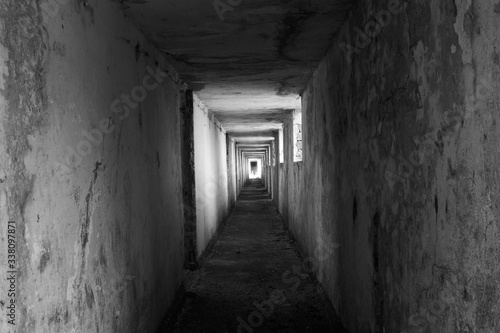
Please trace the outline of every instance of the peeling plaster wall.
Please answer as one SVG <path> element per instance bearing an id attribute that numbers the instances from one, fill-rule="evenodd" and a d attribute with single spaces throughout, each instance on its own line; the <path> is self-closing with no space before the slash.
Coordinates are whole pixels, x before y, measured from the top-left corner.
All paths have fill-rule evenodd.
<path id="1" fill-rule="evenodd" d="M 59 8 L 44 11 L 45 1 L 5 0 L 0 3 L 0 117 L 0 177 L 2 181 L 0 192 L 0 261 L 6 264 L 6 220 L 14 220 L 17 225 L 17 332 L 151 332 L 156 330 L 181 282 L 183 262 L 181 186 L 179 127 L 179 91 L 175 73 L 155 49 L 124 18 L 116 5 L 106 1 L 59 1 Z M 125 116 L 124 102 L 111 108 L 114 100 L 142 85 L 147 66 L 156 68 L 155 62 L 170 73 L 158 87 L 148 91 L 143 102 L 129 108 L 129 115 Z M 1 312 L 6 314 L 6 280 L 0 279 Z M 3 314 L 0 318 L 0 332 L 14 331 Z M 68 153 L 68 147 L 86 156 Z"/>
<path id="2" fill-rule="evenodd" d="M 201 255 L 215 234 L 222 222 L 227 218 L 229 209 L 228 200 L 228 179 L 226 137 L 226 132 L 216 118 L 208 112 L 207 108 L 203 105 L 196 95 L 194 97 L 194 129 L 195 163 L 196 200 L 197 236 L 198 256 Z"/>
<path id="3" fill-rule="evenodd" d="M 498 332 L 500 312 L 500 239 L 498 221 L 500 198 L 499 152 L 500 56 L 499 52 L 500 6 L 499 1 L 433 0 L 408 2 L 402 12 L 395 15 L 367 46 L 359 48 L 348 61 L 340 46 L 356 43 L 356 27 L 363 29 L 371 20 L 369 12 L 388 9 L 387 1 L 360 1 L 349 19 L 350 29 L 341 32 L 303 93 L 303 195 L 295 200 L 290 197 L 294 184 L 288 184 L 288 202 L 284 199 L 284 215 L 305 252 L 311 256 L 318 243 L 330 241 L 337 245 L 327 260 L 319 262 L 318 276 L 349 332 Z M 294 221 L 292 207 L 302 201 L 302 219 Z M 293 178 L 290 161 L 285 160 L 284 180 Z"/>
<path id="4" fill-rule="evenodd" d="M 305 242 L 310 238 L 306 236 L 308 231 L 308 221 L 303 220 L 303 162 L 294 162 L 294 148 L 295 142 L 293 118 L 293 114 L 289 114 L 284 117 L 283 131 L 284 162 L 282 168 L 282 174 L 280 174 L 280 183 L 283 184 L 280 188 L 280 193 L 279 195 L 282 207 L 282 214 L 287 225 L 292 233 L 300 243 L 299 246 L 304 250 Z"/>

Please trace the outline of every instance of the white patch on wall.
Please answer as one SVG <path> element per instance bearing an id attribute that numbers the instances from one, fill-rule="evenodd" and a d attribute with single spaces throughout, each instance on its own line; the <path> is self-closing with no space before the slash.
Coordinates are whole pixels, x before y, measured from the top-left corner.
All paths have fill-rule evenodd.
<path id="1" fill-rule="evenodd" d="M 466 32 L 465 25 L 466 14 L 470 8 L 472 4 L 472 0 L 456 0 L 455 3 L 457 10 L 456 22 L 454 25 L 455 32 L 457 33 L 459 44 L 462 49 L 462 60 L 463 64 L 472 64 L 472 45 L 471 36 L 468 36 L 468 33 Z"/>
<path id="2" fill-rule="evenodd" d="M 0 89 L 4 89 L 5 85 L 5 81 L 4 77 L 8 77 L 9 73 L 8 67 L 6 63 L 9 58 L 9 54 L 8 50 L 4 45 L 0 43 Z M 1 100 L 0 101 L 0 105 L 4 105 L 3 95 L 0 95 Z M 0 23 L 0 33 L 4 30 L 3 27 L 3 23 Z"/>
<path id="3" fill-rule="evenodd" d="M 296 162 L 302 161 L 303 154 L 302 153 L 302 113 L 300 109 L 293 111 L 293 138 L 294 142 L 293 143 L 293 161 Z"/>

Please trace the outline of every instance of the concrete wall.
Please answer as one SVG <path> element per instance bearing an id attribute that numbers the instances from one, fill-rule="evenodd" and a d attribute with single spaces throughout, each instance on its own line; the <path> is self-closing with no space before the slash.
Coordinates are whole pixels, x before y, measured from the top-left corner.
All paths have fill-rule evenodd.
<path id="1" fill-rule="evenodd" d="M 237 194 L 236 157 L 236 145 L 234 140 L 228 135 L 226 135 L 227 155 L 228 180 L 228 205 L 230 209 L 233 207 L 236 202 L 237 198 Z"/>
<path id="2" fill-rule="evenodd" d="M 17 269 L 16 320 L 18 332 L 154 332 L 173 298 L 182 278 L 183 253 L 179 124 L 179 90 L 176 73 L 153 47 L 121 15 L 117 4 L 106 1 L 59 1 L 60 5 L 44 12 L 38 1 L 6 0 L 0 4 L 0 87 L 0 177 L 2 181 L 0 192 L 0 261 L 6 265 L 7 220 L 15 221 L 17 228 Z M 146 68 L 158 67 L 169 72 L 154 79 Z M 3 314 L 0 318 L 0 332 L 14 331 Z M 6 314 L 7 292 L 0 294 L 2 313 Z M 1 278 L 0 290 L 7 290 L 6 279 Z M 135 96 L 121 101 L 122 94 Z"/>
<path id="3" fill-rule="evenodd" d="M 192 270 L 197 268 L 198 255 L 197 244 L 196 200 L 195 167 L 194 140 L 194 95 L 192 90 L 186 90 L 182 89 L 180 96 L 180 122 L 181 144 L 181 159 L 183 199 L 184 235 L 184 246 L 185 268 Z"/>
<path id="4" fill-rule="evenodd" d="M 273 193 L 274 183 L 273 178 L 274 168 L 272 164 L 273 162 L 273 142 L 269 142 L 268 144 L 268 148 L 264 156 L 262 163 L 263 163 L 262 174 L 262 179 L 265 186 L 267 190 L 267 192 L 271 198 L 273 197 Z"/>
<path id="5" fill-rule="evenodd" d="M 279 211 L 283 216 L 284 213 L 284 198 L 286 191 L 284 190 L 285 188 L 285 177 L 284 164 L 280 162 L 279 181 L 279 203 L 278 207 Z"/>
<path id="6" fill-rule="evenodd" d="M 195 94 L 194 99 L 194 135 L 196 202 L 196 217 L 197 243 L 198 257 L 202 254 L 205 249 L 221 224 L 227 216 L 229 208 L 228 201 L 228 183 L 227 162 L 226 133 L 216 118 L 211 115 Z"/>
<path id="7" fill-rule="evenodd" d="M 245 174 L 246 168 L 245 160 L 243 157 L 242 149 L 237 146 L 236 150 L 237 168 L 237 197 L 239 197 L 241 190 L 245 183 L 248 177 L 249 176 Z M 264 165 L 262 165 L 262 172 L 264 172 Z"/>
<path id="8" fill-rule="evenodd" d="M 397 1 L 362 1 L 354 8 L 346 26 L 317 70 L 303 94 L 303 196 L 295 201 L 289 197 L 284 214 L 304 250 L 311 256 L 318 243 L 332 241 L 334 250 L 326 260 L 319 262 L 318 276 L 349 332 L 499 332 L 500 297 L 500 273 L 498 259 L 500 244 L 498 221 L 500 202 L 498 164 L 499 122 L 500 42 L 498 38 L 500 9 L 497 1 L 433 1 L 410 1 L 401 11 Z M 293 223 L 291 208 L 302 201 L 302 218 Z M 386 28 L 377 30 L 369 13 L 372 9 Z M 366 27 L 373 29 L 370 37 L 355 32 Z M 284 168 L 285 178 L 292 179 L 290 161 Z"/>
<path id="9" fill-rule="evenodd" d="M 292 233 L 297 239 L 302 249 L 306 249 L 306 240 L 311 238 L 307 236 L 309 231 L 307 228 L 312 221 L 303 220 L 303 208 L 304 200 L 308 197 L 303 194 L 303 162 L 294 162 L 296 137 L 295 139 L 294 128 L 293 114 L 291 113 L 285 116 L 283 127 L 283 132 L 284 162 L 282 168 L 282 174 L 280 174 L 280 192 L 279 196 L 281 204 L 282 214 L 287 225 Z"/>
<path id="10" fill-rule="evenodd" d="M 280 177 L 279 172 L 280 172 L 279 153 L 280 155 L 279 148 L 280 146 L 279 141 L 280 139 L 278 130 L 274 134 L 275 140 L 271 144 L 272 149 L 271 151 L 272 157 L 271 155 L 272 164 L 271 168 L 272 188 L 272 198 L 274 202 L 277 207 L 279 206 L 279 181 Z"/>

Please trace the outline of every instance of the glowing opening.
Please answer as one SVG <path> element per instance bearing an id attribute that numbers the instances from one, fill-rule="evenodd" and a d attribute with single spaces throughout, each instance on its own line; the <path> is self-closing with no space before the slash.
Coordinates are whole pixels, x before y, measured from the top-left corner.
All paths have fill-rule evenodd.
<path id="1" fill-rule="evenodd" d="M 249 160 L 249 177 L 250 179 L 254 179 L 261 178 L 262 174 L 261 164 L 261 160 L 256 159 L 253 159 Z"/>
<path id="2" fill-rule="evenodd" d="M 293 159 L 295 163 L 296 162 L 302 161 L 302 114 L 301 110 L 295 110 L 293 114 L 293 132 L 294 140 L 293 138 L 294 150 L 294 155 Z"/>

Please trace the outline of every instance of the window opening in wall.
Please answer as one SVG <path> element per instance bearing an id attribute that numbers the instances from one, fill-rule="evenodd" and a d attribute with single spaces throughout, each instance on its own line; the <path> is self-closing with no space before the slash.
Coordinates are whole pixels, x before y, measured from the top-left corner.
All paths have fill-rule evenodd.
<path id="1" fill-rule="evenodd" d="M 249 163 L 250 163 L 249 172 L 250 173 L 249 177 L 250 179 L 254 179 L 261 178 L 262 173 L 261 166 L 261 161 L 259 160 L 250 160 Z"/>
<path id="2" fill-rule="evenodd" d="M 284 163 L 284 150 L 283 133 L 283 129 L 280 129 L 279 132 L 279 161 L 280 163 Z"/>
<path id="3" fill-rule="evenodd" d="M 294 155 L 294 162 L 302 161 L 302 114 L 301 110 L 295 110 L 293 113 L 293 127 L 294 151 L 293 149 Z"/>

